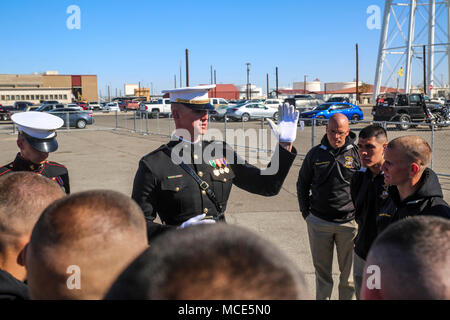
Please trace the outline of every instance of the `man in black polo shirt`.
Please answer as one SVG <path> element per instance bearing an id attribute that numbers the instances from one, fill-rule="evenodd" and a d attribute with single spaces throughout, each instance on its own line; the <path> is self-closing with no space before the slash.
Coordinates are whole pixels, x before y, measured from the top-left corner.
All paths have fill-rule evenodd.
<path id="1" fill-rule="evenodd" d="M 357 145 L 361 160 L 362 168 L 353 175 L 350 188 L 352 199 L 355 206 L 355 219 L 358 225 L 358 232 L 354 241 L 355 245 L 354 251 L 353 272 L 355 287 L 355 296 L 359 299 L 365 261 L 370 248 L 377 235 L 376 220 L 380 207 L 390 200 L 387 190 L 388 186 L 384 182 L 384 174 L 381 169 L 384 162 L 384 151 L 388 142 L 387 135 L 385 129 L 379 126 L 371 125 L 364 128 L 360 131 Z"/>

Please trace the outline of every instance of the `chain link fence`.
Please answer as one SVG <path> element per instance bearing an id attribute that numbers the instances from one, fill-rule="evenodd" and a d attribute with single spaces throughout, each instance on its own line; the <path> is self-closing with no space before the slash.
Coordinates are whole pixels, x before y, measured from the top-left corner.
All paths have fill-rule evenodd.
<path id="1" fill-rule="evenodd" d="M 163 116 L 146 112 L 135 111 L 117 112 L 101 112 L 92 113 L 93 124 L 76 122 L 76 112 L 67 112 L 60 116 L 64 121 L 64 125 L 60 130 L 64 131 L 103 130 L 123 130 L 142 135 L 155 135 L 170 138 L 175 130 L 175 125 L 171 115 Z M 405 135 L 418 135 L 425 139 L 433 150 L 433 157 L 430 166 L 435 172 L 442 176 L 450 177 L 450 165 L 448 160 L 450 155 L 450 127 L 429 123 L 379 122 L 360 120 L 351 121 L 351 130 L 357 135 L 360 130 L 369 124 L 376 124 L 384 127 L 387 131 L 389 140 Z M 244 134 L 249 128 L 259 133 L 257 144 L 240 143 L 231 143 L 238 149 L 242 149 L 250 152 L 270 152 L 271 147 L 270 140 L 270 128 L 264 118 L 247 121 L 231 121 L 224 117 L 224 121 L 209 121 L 208 130 L 215 129 L 221 132 L 225 138 L 228 130 L 237 131 L 239 135 Z M 305 124 L 300 126 L 296 141 L 294 145 L 302 159 L 312 147 L 320 143 L 325 134 L 325 126 L 328 120 L 302 119 L 299 119 Z M 17 127 L 10 121 L 0 121 L 0 134 L 17 134 Z M 408 126 L 408 130 L 403 130 Z"/>

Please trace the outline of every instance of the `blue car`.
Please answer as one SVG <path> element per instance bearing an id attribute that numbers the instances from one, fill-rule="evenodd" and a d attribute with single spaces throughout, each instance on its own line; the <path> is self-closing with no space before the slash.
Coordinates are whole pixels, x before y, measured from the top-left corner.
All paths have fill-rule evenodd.
<path id="1" fill-rule="evenodd" d="M 301 119 L 318 119 L 317 123 L 320 124 L 327 122 L 325 121 L 319 121 L 329 119 L 332 115 L 337 113 L 341 113 L 347 116 L 347 118 L 353 122 L 364 119 L 363 113 L 359 106 L 349 103 L 340 103 L 333 102 L 329 103 L 325 103 L 318 106 L 314 109 L 310 111 L 303 112 L 299 115 Z M 305 121 L 308 123 L 309 121 Z"/>
<path id="2" fill-rule="evenodd" d="M 94 123 L 94 120 L 92 112 L 88 112 L 82 111 L 76 108 L 64 108 L 60 109 L 54 109 L 48 112 L 49 113 L 58 117 L 65 121 L 63 127 L 67 126 L 66 120 L 69 119 L 69 127 L 75 127 L 81 129 L 85 129 L 88 123 L 90 125 Z"/>

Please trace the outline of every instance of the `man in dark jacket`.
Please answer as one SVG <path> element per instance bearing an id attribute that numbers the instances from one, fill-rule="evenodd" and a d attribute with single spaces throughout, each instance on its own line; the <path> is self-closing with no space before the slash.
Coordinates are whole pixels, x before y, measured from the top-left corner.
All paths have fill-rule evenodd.
<path id="1" fill-rule="evenodd" d="M 143 157 L 139 163 L 139 167 L 136 173 L 133 186 L 132 197 L 139 205 L 146 216 L 149 240 L 172 228 L 219 220 L 223 221 L 228 200 L 233 184 L 249 192 L 265 196 L 273 196 L 278 194 L 296 156 L 296 151 L 293 145 L 297 132 L 298 112 L 293 107 L 285 106 L 281 107 L 279 126 L 268 122 L 276 133 L 279 142 L 268 168 L 263 170 L 246 162 L 226 142 L 202 140 L 202 136 L 206 134 L 208 123 L 208 110 L 215 110 L 209 102 L 208 92 L 214 85 L 165 90 L 170 94 L 172 113 L 176 128 L 171 141 Z M 158 214 L 163 224 L 153 222 Z"/>
<path id="2" fill-rule="evenodd" d="M 350 194 L 350 182 L 353 175 L 360 167 L 360 160 L 357 149 L 354 143 L 356 135 L 350 131 L 348 120 L 345 115 L 338 113 L 331 117 L 326 128 L 326 134 L 323 138 L 320 145 L 316 146 L 309 151 L 303 162 L 297 183 L 297 190 L 300 210 L 308 225 L 308 233 L 312 256 L 316 274 L 316 299 L 330 299 L 333 285 L 332 272 L 332 264 L 334 244 L 336 244 L 339 267 L 341 273 L 339 287 L 339 299 L 352 299 L 354 290 L 350 277 L 352 263 L 353 241 L 356 234 L 356 224 L 354 220 L 355 209 Z"/>
<path id="3" fill-rule="evenodd" d="M 360 131 L 357 145 L 363 168 L 356 172 L 352 178 L 350 187 L 352 199 L 355 206 L 355 220 L 358 225 L 358 231 L 355 241 L 353 268 L 353 274 L 355 286 L 355 292 L 357 299 L 359 299 L 365 261 L 370 248 L 377 235 L 376 219 L 378 215 L 380 207 L 384 206 L 390 199 L 387 192 L 388 186 L 384 182 L 384 174 L 381 168 L 384 162 L 384 151 L 388 142 L 385 128 L 375 125 L 369 125 Z"/>
<path id="4" fill-rule="evenodd" d="M 420 137 L 416 136 L 403 136 L 393 140 L 388 144 L 385 154 L 385 162 L 382 167 L 385 183 L 390 185 L 389 192 L 392 201 L 385 204 L 381 209 L 377 219 L 377 224 L 378 234 L 382 232 L 388 225 L 396 221 L 410 217 L 420 215 L 427 215 L 440 216 L 446 218 L 450 218 L 450 209 L 447 203 L 443 199 L 443 193 L 437 176 L 434 171 L 427 167 L 431 160 L 432 154 L 432 150 L 426 141 Z"/>

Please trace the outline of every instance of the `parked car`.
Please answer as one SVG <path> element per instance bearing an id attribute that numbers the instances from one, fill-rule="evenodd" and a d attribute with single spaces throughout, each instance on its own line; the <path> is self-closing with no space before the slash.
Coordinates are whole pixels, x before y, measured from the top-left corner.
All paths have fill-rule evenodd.
<path id="1" fill-rule="evenodd" d="M 41 112 L 46 112 L 50 111 L 54 109 L 62 109 L 66 107 L 62 104 L 45 104 L 41 106 L 35 110 Z"/>
<path id="2" fill-rule="evenodd" d="M 431 102 L 434 103 L 441 105 L 444 105 L 446 102 L 445 98 L 441 97 L 435 97 L 437 98 L 433 98 L 432 97 Z"/>
<path id="3" fill-rule="evenodd" d="M 360 107 L 350 103 L 324 103 L 315 108 L 314 110 L 303 112 L 299 115 L 301 119 L 318 119 L 317 124 L 324 124 L 326 119 L 328 119 L 333 115 L 337 113 L 341 113 L 345 115 L 349 120 L 353 121 L 364 120 L 363 112 Z M 306 124 L 310 124 L 312 121 L 305 120 Z"/>
<path id="4" fill-rule="evenodd" d="M 400 123 L 396 125 L 399 130 L 408 130 L 412 122 L 419 122 L 417 123 L 426 122 L 430 115 L 428 115 L 426 109 L 433 105 L 427 104 L 426 99 L 427 97 L 422 94 L 400 94 L 392 93 L 390 94 L 382 94 L 377 97 L 377 104 L 373 107 L 372 112 L 375 121 L 400 122 Z"/>
<path id="5" fill-rule="evenodd" d="M 161 116 L 170 116 L 171 114 L 171 103 L 169 98 L 159 98 L 161 99 L 151 101 L 149 102 L 141 103 L 139 107 L 139 111 L 140 111 L 142 115 L 142 112 L 147 112 L 150 119 L 151 118 L 155 118 Z"/>
<path id="6" fill-rule="evenodd" d="M 103 109 L 103 112 L 109 112 L 114 111 L 120 112 L 121 110 L 118 103 L 116 102 L 110 102 L 105 105 Z"/>
<path id="7" fill-rule="evenodd" d="M 83 108 L 74 103 L 70 103 L 63 106 L 66 108 L 73 108 L 77 109 L 81 111 L 83 111 Z"/>
<path id="8" fill-rule="evenodd" d="M 87 103 L 82 101 L 77 101 L 79 102 L 75 102 L 76 104 L 84 110 L 87 110 L 88 109 L 88 105 Z"/>
<path id="9" fill-rule="evenodd" d="M 221 106 L 228 106 L 229 104 L 230 103 L 226 100 L 222 98 L 210 98 L 210 104 L 212 104 L 213 105 L 215 109 L 217 109 Z"/>
<path id="10" fill-rule="evenodd" d="M 303 112 L 307 111 L 312 110 L 319 105 L 320 105 L 325 102 L 323 100 L 314 98 L 312 95 L 296 95 L 292 98 L 286 98 L 284 102 L 288 103 L 296 108 L 300 113 Z"/>
<path id="11" fill-rule="evenodd" d="M 17 101 L 12 105 L 14 106 L 1 106 L 0 104 L 0 120 L 9 120 L 14 113 L 23 112 L 29 111 L 35 107 L 32 102 L 21 101 Z"/>
<path id="12" fill-rule="evenodd" d="M 268 99 L 264 102 L 265 106 L 266 106 L 270 108 L 274 108 L 278 109 L 280 105 L 282 105 L 284 103 L 282 99 Z"/>
<path id="13" fill-rule="evenodd" d="M 270 108 L 261 103 L 254 103 L 250 102 L 248 103 L 242 104 L 230 107 L 225 111 L 225 116 L 231 120 L 240 120 L 244 122 L 248 121 L 252 119 L 265 118 L 269 118 L 278 119 L 279 114 L 277 109 Z"/>
<path id="14" fill-rule="evenodd" d="M 68 117 L 70 127 L 75 127 L 80 129 L 84 129 L 88 124 L 90 125 L 94 123 L 93 113 L 89 112 L 81 111 L 75 108 L 65 108 L 61 109 L 54 109 L 48 112 L 49 113 L 56 116 L 60 118 L 64 121 L 64 126 L 67 126 L 67 119 Z"/>
<path id="15" fill-rule="evenodd" d="M 139 102 L 133 101 L 129 101 L 125 106 L 124 111 L 133 110 L 139 110 Z"/>
<path id="16" fill-rule="evenodd" d="M 332 97 L 326 101 L 327 103 L 338 102 L 345 102 L 350 103 L 350 99 L 347 97 Z"/>
<path id="17" fill-rule="evenodd" d="M 102 106 L 97 102 L 89 102 L 88 105 L 88 110 L 101 110 L 102 108 Z"/>
<path id="18" fill-rule="evenodd" d="M 222 105 L 217 108 L 214 113 L 210 113 L 209 118 L 213 121 L 224 121 L 225 119 L 225 115 L 228 108 L 231 108 L 235 106 Z"/>

